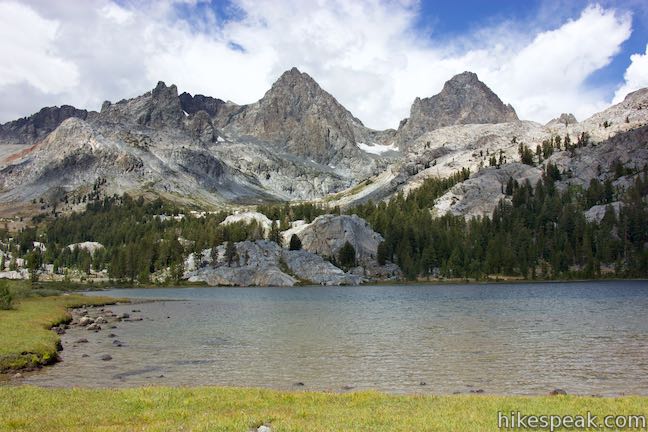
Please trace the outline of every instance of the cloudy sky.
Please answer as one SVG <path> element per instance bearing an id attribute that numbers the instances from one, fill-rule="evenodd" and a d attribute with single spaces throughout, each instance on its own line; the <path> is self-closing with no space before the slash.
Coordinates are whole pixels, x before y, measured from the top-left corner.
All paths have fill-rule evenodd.
<path id="1" fill-rule="evenodd" d="M 580 120 L 622 98 L 629 92 L 648 85 L 648 2 L 638 0 L 589 2 L 578 0 L 473 0 L 469 1 L 357 0 L 211 0 L 155 1 L 139 0 L 0 0 L 0 123 L 30 114 L 45 106 L 67 104 L 98 110 L 102 102 L 135 96 L 153 88 L 158 80 L 177 84 L 180 90 L 209 95 L 243 104 L 257 101 L 284 70 L 295 66 L 308 73 L 367 125 L 376 128 L 396 127 L 400 119 L 407 117 L 413 98 L 435 95 L 450 77 L 465 70 L 473 71 L 524 119 L 545 122 L 563 112 L 573 112 Z"/>

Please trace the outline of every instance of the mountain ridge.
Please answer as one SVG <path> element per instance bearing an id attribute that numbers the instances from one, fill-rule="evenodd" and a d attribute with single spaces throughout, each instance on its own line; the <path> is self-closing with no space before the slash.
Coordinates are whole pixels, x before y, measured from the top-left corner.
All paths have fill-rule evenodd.
<path id="1" fill-rule="evenodd" d="M 517 162 L 517 138 L 534 148 L 553 136 L 569 134 L 574 138 L 585 132 L 597 143 L 645 124 L 648 117 L 648 90 L 635 92 L 619 104 L 578 123 L 566 116 L 546 125 L 519 120 L 512 106 L 504 104 L 475 74 L 467 71 L 450 79 L 439 94 L 413 101 L 411 117 L 396 130 L 376 131 L 366 127 L 309 75 L 293 68 L 283 73 L 259 101 L 243 106 L 212 97 L 178 92 L 177 87 L 160 81 L 152 90 L 132 99 L 104 103 L 99 112 L 80 110 L 70 106 L 43 110 L 22 120 L 0 124 L 0 197 L 6 210 L 45 197 L 49 207 L 72 209 L 55 202 L 68 195 L 87 196 L 97 183 L 100 196 L 118 193 L 151 194 L 201 206 L 249 205 L 275 201 L 310 201 L 347 206 L 368 199 L 382 199 L 397 191 L 414 189 L 424 178 L 446 176 L 466 167 L 474 172 L 489 164 L 487 156 L 496 152 L 503 163 Z"/>

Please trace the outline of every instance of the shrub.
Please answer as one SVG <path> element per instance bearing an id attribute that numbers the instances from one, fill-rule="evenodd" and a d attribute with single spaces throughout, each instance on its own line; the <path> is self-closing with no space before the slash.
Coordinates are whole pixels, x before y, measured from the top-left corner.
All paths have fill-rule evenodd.
<path id="1" fill-rule="evenodd" d="M 8 310 L 13 308 L 13 296 L 9 290 L 5 281 L 0 281 L 0 310 Z"/>

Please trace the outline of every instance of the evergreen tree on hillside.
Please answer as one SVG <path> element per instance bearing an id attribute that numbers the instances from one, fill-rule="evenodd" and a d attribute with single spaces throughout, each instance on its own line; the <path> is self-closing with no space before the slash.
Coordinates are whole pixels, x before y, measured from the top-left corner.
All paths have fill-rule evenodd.
<path id="1" fill-rule="evenodd" d="M 283 242 L 281 232 L 278 226 L 277 225 L 276 221 L 273 220 L 272 222 L 270 231 L 269 236 L 269 240 L 274 242 L 281 246 Z"/>
<path id="2" fill-rule="evenodd" d="M 231 267 L 233 263 L 237 260 L 237 251 L 234 242 L 228 241 L 227 243 L 226 241 L 225 252 L 225 259 L 229 267 Z"/>
<path id="3" fill-rule="evenodd" d="M 387 248 L 385 243 L 384 241 L 380 243 L 379 242 L 377 249 L 377 263 L 381 266 L 385 265 L 387 261 Z"/>
<path id="4" fill-rule="evenodd" d="M 338 263 L 343 269 L 347 270 L 351 268 L 356 266 L 356 253 L 355 248 L 347 240 L 340 250 L 338 254 Z"/>

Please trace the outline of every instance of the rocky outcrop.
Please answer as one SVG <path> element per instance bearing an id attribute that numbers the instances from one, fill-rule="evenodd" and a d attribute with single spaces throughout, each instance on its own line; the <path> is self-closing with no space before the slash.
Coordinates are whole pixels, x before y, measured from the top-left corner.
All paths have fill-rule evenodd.
<path id="1" fill-rule="evenodd" d="M 400 147 L 406 147 L 410 142 L 426 132 L 446 126 L 462 124 L 502 123 L 519 120 L 512 105 L 505 105 L 491 89 L 478 79 L 477 75 L 471 72 L 464 72 L 447 81 L 440 93 L 429 98 L 416 98 L 411 108 L 410 117 L 402 122 L 398 132 L 398 139 Z"/>
<path id="2" fill-rule="evenodd" d="M 344 244 L 348 242 L 354 247 L 357 260 L 362 263 L 366 263 L 370 261 L 375 261 L 378 246 L 383 240 L 382 236 L 374 231 L 365 220 L 355 215 L 332 215 L 328 214 L 317 217 L 311 224 L 301 226 L 295 229 L 286 231 L 284 235 L 285 241 L 289 241 L 290 236 L 296 232 L 300 238 L 304 250 L 323 256 L 336 257 Z"/>
<path id="3" fill-rule="evenodd" d="M 465 181 L 456 185 L 436 201 L 433 211 L 438 215 L 443 215 L 449 213 L 468 217 L 483 216 L 490 216 L 501 199 L 507 198 L 504 192 L 507 183 L 511 178 L 521 184 L 528 181 L 534 186 L 541 177 L 542 171 L 538 168 L 518 163 L 509 163 L 498 168 L 492 167 L 481 170 Z"/>
<path id="4" fill-rule="evenodd" d="M 263 214 L 258 212 L 248 211 L 242 212 L 237 212 L 233 214 L 226 217 L 220 225 L 228 225 L 236 223 L 240 223 L 249 224 L 253 222 L 257 223 L 262 230 L 261 235 L 267 236 L 271 228 L 272 222 L 268 217 Z"/>
<path id="5" fill-rule="evenodd" d="M 572 152 L 564 151 L 555 153 L 547 160 L 557 166 L 560 171 L 567 174 L 563 182 L 567 184 L 574 184 L 582 186 L 588 186 L 590 181 L 595 178 L 601 181 L 614 177 L 614 165 L 618 163 L 622 166 L 636 170 L 641 170 L 648 162 L 648 124 L 640 127 L 623 132 L 619 132 L 609 138 L 599 142 L 592 141 L 586 146 L 576 149 Z M 617 182 L 625 180 L 623 176 Z"/>
<path id="6" fill-rule="evenodd" d="M 293 286 L 298 283 L 311 283 L 323 285 L 356 285 L 363 282 L 364 278 L 360 276 L 346 273 L 321 257 L 312 253 L 302 250 L 298 251 L 290 251 L 282 248 L 274 242 L 263 240 L 253 241 L 247 241 L 236 243 L 236 255 L 230 263 L 226 256 L 226 248 L 224 244 L 217 248 L 218 256 L 213 258 L 209 250 L 204 251 L 200 258 L 201 262 L 197 265 L 193 259 L 189 263 L 191 270 L 184 275 L 191 282 L 202 281 L 214 286 Z"/>
<path id="7" fill-rule="evenodd" d="M 593 206 L 585 212 L 585 217 L 588 222 L 600 223 L 603 219 L 608 211 L 611 210 L 614 215 L 618 217 L 619 214 L 624 205 L 623 202 L 616 201 L 609 204 L 597 205 Z"/>
<path id="8" fill-rule="evenodd" d="M 93 255 L 99 250 L 105 248 L 102 244 L 98 242 L 87 241 L 85 242 L 76 243 L 68 245 L 67 248 L 72 251 L 76 249 L 80 250 L 85 251 Z"/>

